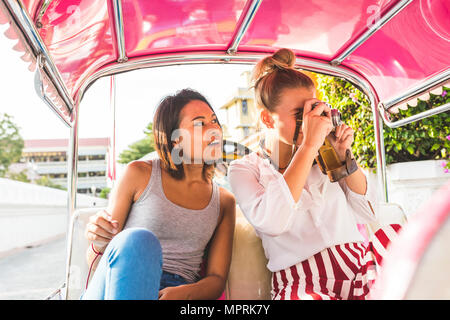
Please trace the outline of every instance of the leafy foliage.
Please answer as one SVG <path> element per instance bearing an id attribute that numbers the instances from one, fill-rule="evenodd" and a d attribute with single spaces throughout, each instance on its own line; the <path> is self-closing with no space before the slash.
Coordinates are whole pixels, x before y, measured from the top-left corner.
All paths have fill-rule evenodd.
<path id="1" fill-rule="evenodd" d="M 10 164 L 19 161 L 21 157 L 24 146 L 24 142 L 22 138 L 19 133 L 19 129 L 13 121 L 11 116 L 7 114 L 0 114 L 0 176 L 4 176 L 7 171 Z"/>
<path id="2" fill-rule="evenodd" d="M 106 187 L 102 189 L 99 195 L 100 198 L 107 199 L 109 198 L 109 193 L 111 192 L 111 188 L 107 187 Z"/>
<path id="3" fill-rule="evenodd" d="M 66 188 L 56 183 L 52 180 L 46 176 L 41 176 L 39 179 L 35 180 L 35 184 L 47 187 L 54 188 L 62 190 L 66 190 Z"/>
<path id="4" fill-rule="evenodd" d="M 153 133 L 152 128 L 152 123 L 149 123 L 144 132 L 145 136 L 144 138 L 129 145 L 128 149 L 124 150 L 119 156 L 118 163 L 126 164 L 134 160 L 137 160 L 151 152 L 155 151 L 155 146 Z"/>
<path id="5" fill-rule="evenodd" d="M 343 79 L 317 74 L 318 90 L 322 97 L 332 105 L 340 110 L 344 122 L 355 130 L 355 137 L 352 149 L 360 165 L 366 168 L 376 168 L 376 156 L 375 137 L 372 111 L 368 99 L 363 93 L 350 83 Z M 448 137 L 450 132 L 450 120 L 449 113 L 443 113 L 394 129 L 384 126 L 384 140 L 387 164 L 399 162 L 438 159 L 448 159 L 450 151 L 450 142 Z M 410 107 L 406 110 L 402 110 L 396 115 L 392 116 L 393 120 L 404 118 L 443 104 L 450 102 L 449 88 L 445 88 L 441 95 L 431 95 L 430 100 L 426 101 L 418 100 L 417 107 Z"/>

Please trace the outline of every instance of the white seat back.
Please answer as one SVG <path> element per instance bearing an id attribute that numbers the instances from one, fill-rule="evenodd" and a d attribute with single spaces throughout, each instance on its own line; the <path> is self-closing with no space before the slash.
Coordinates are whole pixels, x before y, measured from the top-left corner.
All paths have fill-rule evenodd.
<path id="1" fill-rule="evenodd" d="M 68 250 L 71 257 L 69 268 L 69 277 L 66 285 L 68 286 L 67 291 L 67 299 L 74 300 L 78 300 L 85 289 L 89 270 L 86 258 L 86 253 L 89 243 L 85 236 L 85 230 L 86 226 L 89 221 L 89 217 L 93 215 L 97 212 L 106 208 L 97 207 L 91 208 L 79 209 L 75 211 L 71 220 L 71 232 L 68 239 L 70 248 Z"/>
<path id="2" fill-rule="evenodd" d="M 379 205 L 379 209 L 377 213 L 378 217 L 377 221 L 376 221 L 366 225 L 369 229 L 369 235 L 370 239 L 377 230 L 388 225 L 393 224 L 398 224 L 402 226 L 406 224 L 407 220 L 407 216 L 401 206 L 395 203 L 382 203 Z"/>
<path id="3" fill-rule="evenodd" d="M 271 283 L 272 273 L 266 268 L 268 260 L 265 255 L 261 240 L 257 235 L 254 229 L 240 211 L 237 206 L 236 215 L 236 222 L 233 246 L 232 259 L 226 287 L 226 298 L 229 300 L 271 300 Z"/>

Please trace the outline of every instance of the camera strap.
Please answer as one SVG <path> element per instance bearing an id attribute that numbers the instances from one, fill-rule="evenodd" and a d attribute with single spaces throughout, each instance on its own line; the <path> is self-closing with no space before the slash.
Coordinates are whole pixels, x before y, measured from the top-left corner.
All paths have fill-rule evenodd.
<path id="1" fill-rule="evenodd" d="M 302 123 L 302 121 L 300 113 L 299 112 L 296 116 L 296 125 L 293 140 L 293 150 L 292 154 L 293 154 L 297 151 L 297 147 L 298 148 L 296 144 L 298 137 L 300 129 L 300 127 Z"/>
<path id="2" fill-rule="evenodd" d="M 346 152 L 346 156 L 345 160 L 341 166 L 335 169 L 327 170 L 327 168 L 325 167 L 320 169 L 324 169 L 331 182 L 335 182 L 350 175 L 357 170 L 358 170 L 358 166 L 356 161 L 355 159 L 351 157 L 351 153 L 349 149 L 347 149 Z"/>

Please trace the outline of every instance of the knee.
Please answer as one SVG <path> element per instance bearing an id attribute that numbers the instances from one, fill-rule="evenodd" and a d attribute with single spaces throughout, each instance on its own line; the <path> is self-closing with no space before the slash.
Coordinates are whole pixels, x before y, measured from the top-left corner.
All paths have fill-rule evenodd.
<path id="1" fill-rule="evenodd" d="M 138 259 L 142 262 L 147 257 L 154 261 L 162 261 L 162 251 L 160 243 L 157 237 L 149 230 L 142 228 L 130 228 L 122 231 L 113 238 L 109 246 L 114 256 L 121 255 L 131 260 Z"/>

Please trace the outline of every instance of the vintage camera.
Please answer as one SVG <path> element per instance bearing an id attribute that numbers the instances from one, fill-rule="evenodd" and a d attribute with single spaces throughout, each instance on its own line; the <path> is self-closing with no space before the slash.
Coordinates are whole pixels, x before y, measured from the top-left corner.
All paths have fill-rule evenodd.
<path id="1" fill-rule="evenodd" d="M 335 138 L 328 136 L 325 140 L 323 146 L 319 149 L 317 157 L 315 159 L 322 173 L 328 175 L 331 182 L 335 182 L 349 175 L 358 169 L 355 159 L 352 159 L 350 150 L 346 150 L 346 158 L 344 162 L 340 160 L 336 152 L 329 139 Z M 340 112 L 327 103 L 331 110 L 331 118 L 334 128 L 342 124 L 342 121 Z M 294 145 L 296 142 L 299 128 L 298 127 L 301 121 L 299 116 L 297 119 L 297 124 L 296 133 L 294 139 Z M 318 101 L 312 105 L 312 108 L 317 107 Z M 329 134 L 334 136 L 334 130 Z"/>
<path id="2" fill-rule="evenodd" d="M 325 102 L 324 103 L 330 108 L 331 112 L 331 118 L 334 129 L 335 128 L 340 125 L 342 124 L 341 114 L 340 113 L 338 109 L 332 107 L 329 103 Z M 320 102 L 316 102 L 312 105 L 312 109 L 314 109 L 319 103 Z M 325 115 L 325 113 L 322 113 L 322 115 Z"/>

